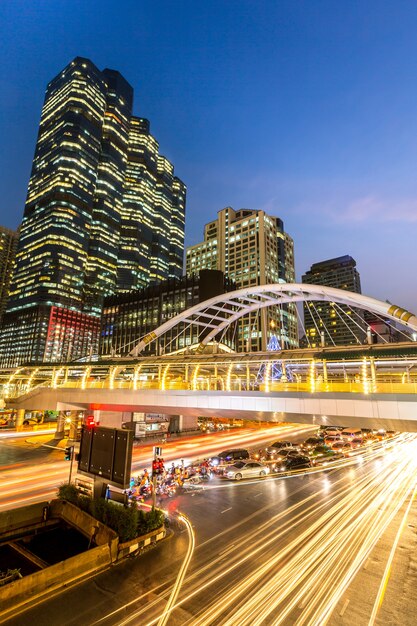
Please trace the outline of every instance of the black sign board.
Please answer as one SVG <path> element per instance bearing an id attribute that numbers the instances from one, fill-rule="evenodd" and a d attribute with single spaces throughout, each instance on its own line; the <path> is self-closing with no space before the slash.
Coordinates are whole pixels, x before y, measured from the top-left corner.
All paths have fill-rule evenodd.
<path id="1" fill-rule="evenodd" d="M 99 476 L 109 483 L 124 489 L 128 488 L 130 483 L 133 436 L 133 431 L 112 428 L 83 426 L 81 437 L 78 471 L 89 476 Z"/>

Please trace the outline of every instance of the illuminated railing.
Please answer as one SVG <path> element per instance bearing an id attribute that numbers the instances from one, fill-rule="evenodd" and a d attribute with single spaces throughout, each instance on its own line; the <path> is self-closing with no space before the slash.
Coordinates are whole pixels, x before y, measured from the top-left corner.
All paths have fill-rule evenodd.
<path id="1" fill-rule="evenodd" d="M 215 381 L 211 381 L 207 378 L 200 377 L 187 382 L 183 380 L 161 380 L 155 379 L 150 381 L 116 380 L 107 379 L 90 381 L 81 379 L 68 380 L 54 387 L 50 382 L 30 388 L 30 394 L 36 393 L 43 388 L 50 388 L 57 389 L 68 388 L 86 390 L 95 390 L 106 389 L 114 391 L 121 390 L 159 390 L 168 391 L 173 390 L 206 391 L 220 391 L 224 389 L 231 392 L 261 391 L 265 393 L 308 393 L 312 395 L 319 393 L 338 393 L 369 394 L 369 381 L 361 382 L 337 382 L 329 380 L 322 382 L 315 381 L 313 386 L 311 380 L 292 382 L 281 382 L 271 381 L 246 389 L 244 380 L 237 378 L 227 380 L 227 375 L 224 380 L 219 378 Z M 372 393 L 383 394 L 417 394 L 417 382 L 377 382 L 372 384 Z M 23 389 L 15 389 L 8 387 L 8 398 L 15 398 L 25 394 Z"/>

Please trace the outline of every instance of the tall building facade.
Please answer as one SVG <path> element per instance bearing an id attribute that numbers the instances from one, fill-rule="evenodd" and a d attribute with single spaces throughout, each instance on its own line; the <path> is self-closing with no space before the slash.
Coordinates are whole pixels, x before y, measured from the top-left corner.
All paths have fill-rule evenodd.
<path id="1" fill-rule="evenodd" d="M 100 338 L 100 356 L 120 355 L 125 357 L 143 337 L 172 317 L 195 305 L 208 299 L 235 289 L 236 285 L 225 277 L 223 273 L 217 270 L 203 270 L 190 276 L 168 280 L 133 292 L 106 298 L 104 302 Z M 201 326 L 180 324 L 158 340 L 147 345 L 143 354 L 168 353 L 199 343 L 203 337 Z M 222 341 L 231 348 L 235 348 L 235 335 L 232 327 Z"/>
<path id="2" fill-rule="evenodd" d="M 150 283 L 182 276 L 183 268 L 186 187 L 174 174 L 174 168 L 168 160 L 159 154 L 159 145 L 150 132 L 149 120 L 132 117 L 130 123 L 129 139 L 121 221 L 121 239 L 118 262 L 118 291 L 125 292 L 141 288 Z"/>
<path id="3" fill-rule="evenodd" d="M 217 220 L 207 223 L 204 230 L 204 241 L 188 248 L 186 255 L 186 271 L 189 276 L 205 268 L 222 270 L 240 288 L 258 285 L 295 281 L 293 240 L 284 230 L 283 221 L 260 210 L 243 209 L 236 211 L 229 207 L 218 212 Z M 252 351 L 265 350 L 271 333 L 277 334 L 282 348 L 298 347 L 298 334 L 297 313 L 295 305 L 290 304 L 279 307 L 271 307 L 248 315 L 240 319 L 238 333 L 238 350 L 243 351 Z"/>
<path id="4" fill-rule="evenodd" d="M 366 329 L 367 325 L 364 319 L 364 314 L 360 309 L 323 301 L 317 302 L 308 302 L 304 304 L 304 320 L 306 343 L 312 347 L 316 347 L 324 343 L 328 345 L 348 345 L 365 342 L 366 336 Z M 349 255 L 339 257 L 316 263 L 302 276 L 302 283 L 328 286 L 361 294 L 360 274 L 356 268 L 356 261 Z"/>
<path id="5" fill-rule="evenodd" d="M 16 258 L 16 265 L 0 340 L 0 362 L 5 366 L 13 366 L 25 362 L 56 361 L 79 358 L 97 351 L 103 297 L 149 283 L 156 279 L 181 276 L 184 233 L 185 185 L 173 175 L 173 166 L 158 153 L 158 144 L 149 133 L 149 122 L 143 120 L 139 129 L 132 114 L 133 89 L 119 72 L 107 69 L 100 71 L 90 60 L 77 57 L 47 85 Z M 153 163 L 144 157 L 140 169 L 131 148 L 141 139 L 153 145 Z M 62 346 L 54 339 L 56 332 L 72 338 L 68 345 Z M 73 313 L 56 316 L 56 306 Z M 125 260 L 133 248 L 138 254 L 131 254 L 127 270 Z M 150 228 L 148 215 L 149 210 L 153 216 Z M 171 215 L 175 228 L 170 227 Z M 131 175 L 136 166 L 136 178 Z M 148 262 L 142 266 L 141 257 Z"/>
<path id="6" fill-rule="evenodd" d="M 0 323 L 6 308 L 7 303 L 9 296 L 9 291 L 12 274 L 14 266 L 18 239 L 18 232 L 0 226 Z"/>

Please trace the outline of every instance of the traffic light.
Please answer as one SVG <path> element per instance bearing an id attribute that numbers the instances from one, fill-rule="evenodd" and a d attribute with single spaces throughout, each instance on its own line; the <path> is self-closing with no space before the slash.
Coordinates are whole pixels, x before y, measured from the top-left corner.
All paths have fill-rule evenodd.
<path id="1" fill-rule="evenodd" d="M 67 461 L 71 461 L 74 448 L 73 446 L 68 446 L 65 448 L 64 455 L 64 459 Z"/>
<path id="2" fill-rule="evenodd" d="M 159 463 L 156 459 L 152 461 L 152 477 L 159 475 Z"/>

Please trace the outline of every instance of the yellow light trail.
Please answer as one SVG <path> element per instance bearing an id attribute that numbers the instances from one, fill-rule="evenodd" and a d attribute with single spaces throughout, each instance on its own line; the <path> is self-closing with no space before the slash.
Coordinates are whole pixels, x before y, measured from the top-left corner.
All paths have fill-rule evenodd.
<path id="1" fill-rule="evenodd" d="M 417 440 L 412 437 L 403 437 L 381 462 L 371 462 L 364 476 L 355 480 L 347 487 L 337 481 L 332 497 L 318 504 L 314 502 L 319 494 L 312 495 L 260 525 L 255 536 L 242 537 L 228 553 L 226 567 L 220 554 L 188 576 L 183 587 L 187 592 L 175 606 L 182 606 L 201 593 L 205 603 L 200 612 L 187 621 L 186 625 L 211 626 L 219 624 L 223 626 L 267 626 L 287 624 L 293 611 L 302 608 L 297 618 L 297 625 L 321 626 L 327 622 L 333 610 L 384 532 L 392 522 L 415 486 L 417 475 Z M 291 541 L 285 541 L 287 534 L 295 529 L 298 535 Z M 268 558 L 267 553 L 280 539 L 280 547 Z M 228 574 L 239 573 L 238 582 L 229 582 Z M 157 605 L 160 599 L 146 605 L 146 610 Z M 327 493 L 325 484 L 321 493 Z M 381 448 L 378 454 L 385 455 Z"/>

